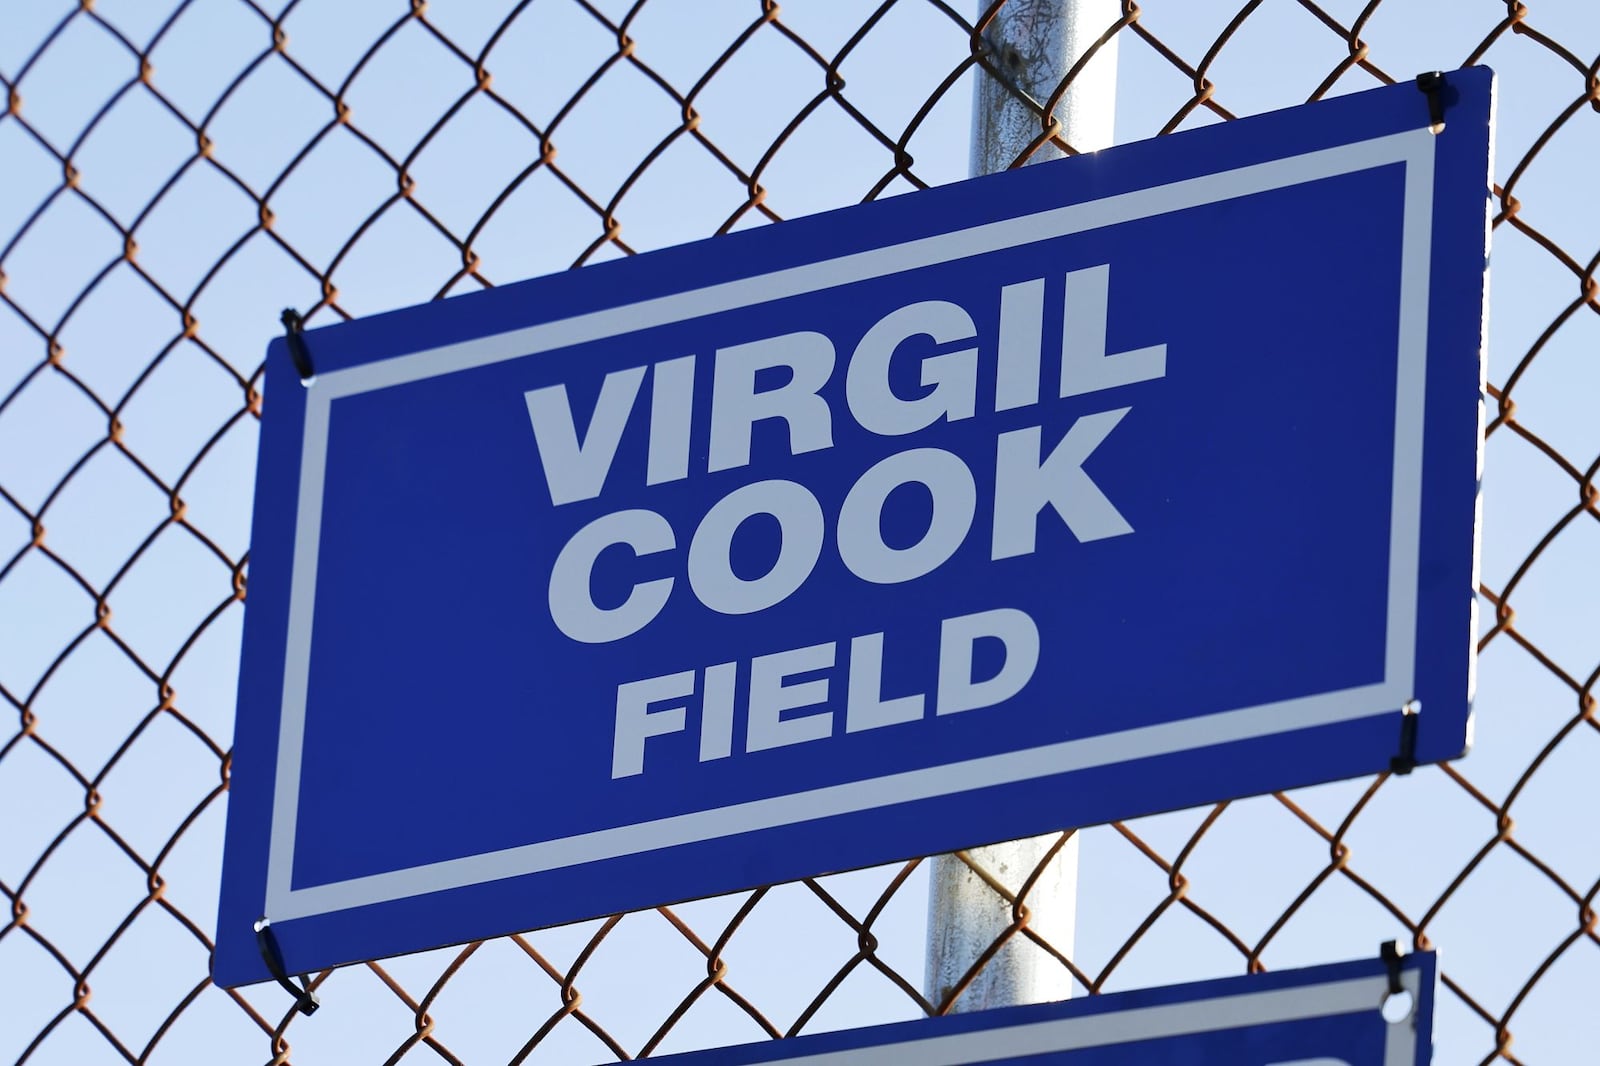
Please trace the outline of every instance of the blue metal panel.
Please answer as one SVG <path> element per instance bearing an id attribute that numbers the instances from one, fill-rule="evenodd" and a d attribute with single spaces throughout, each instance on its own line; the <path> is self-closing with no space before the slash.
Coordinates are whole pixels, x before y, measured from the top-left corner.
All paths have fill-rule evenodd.
<path id="1" fill-rule="evenodd" d="M 1431 134 L 1427 97 L 1407 84 L 1051 163 L 308 332 L 317 380 L 302 389 L 283 343 L 270 348 L 215 977 L 226 986 L 265 978 L 251 924 L 266 916 L 292 972 L 906 857 L 1383 770 L 1402 747 L 1402 707 L 1416 708 L 1416 760 L 1456 757 L 1468 743 L 1491 76 L 1481 67 L 1447 76 L 1445 129 Z"/>
<path id="2" fill-rule="evenodd" d="M 1213 1066 L 1224 1062 L 1261 1066 L 1428 1066 L 1431 1053 L 1436 956 L 1427 952 L 1403 959 L 1396 976 L 1414 1009 L 1387 1022 L 1381 1010 L 1392 983 L 1383 961 L 1348 963 L 953 1016 L 651 1059 L 672 1066 L 751 1066 L 758 1063 L 786 1063 L 790 1066 L 900 1066 L 961 1066 L 1026 1062 L 1031 1066 Z"/>

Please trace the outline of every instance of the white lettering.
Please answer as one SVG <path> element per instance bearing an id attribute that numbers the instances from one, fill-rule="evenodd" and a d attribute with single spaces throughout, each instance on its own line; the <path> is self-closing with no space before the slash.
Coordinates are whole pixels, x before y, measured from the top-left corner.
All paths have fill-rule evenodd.
<path id="1" fill-rule="evenodd" d="M 752 660 L 747 725 L 746 752 L 755 752 L 829 737 L 832 732 L 832 713 L 824 711 L 786 719 L 782 712 L 825 703 L 828 697 L 828 680 L 822 677 L 791 685 L 784 684 L 790 676 L 833 667 L 836 643 L 830 642 L 757 657 Z"/>
<path id="2" fill-rule="evenodd" d="M 613 778 L 642 774 L 649 739 L 690 730 L 698 676 L 699 762 L 722 760 L 734 755 L 735 718 L 744 713 L 744 753 L 754 753 L 833 737 L 836 715 L 844 718 L 843 736 L 926 720 L 932 704 L 939 716 L 1001 704 L 1021 692 L 1033 678 L 1040 657 L 1040 637 L 1035 623 L 1025 612 L 1012 608 L 999 608 L 943 620 L 939 627 L 937 650 L 893 639 L 905 666 L 895 676 L 919 676 L 926 690 L 885 695 L 884 631 L 859 635 L 850 640 L 848 668 L 840 678 L 836 641 L 759 655 L 743 663 L 726 662 L 618 686 L 613 755 Z M 989 677 L 975 678 L 975 649 L 982 641 L 998 641 L 998 666 Z M 840 706 L 828 707 L 836 681 L 845 686 Z M 680 759 L 686 756 L 687 744 L 679 742 L 670 748 Z"/>
<path id="3" fill-rule="evenodd" d="M 605 376 L 584 441 L 579 442 L 567 387 L 561 384 L 530 390 L 524 396 L 546 480 L 554 505 L 598 497 L 614 460 L 628 417 L 632 411 L 644 373 L 643 366 L 610 372 Z"/>
<path id="4" fill-rule="evenodd" d="M 832 374 L 835 358 L 833 343 L 824 335 L 814 332 L 799 332 L 717 350 L 714 370 L 708 470 L 712 472 L 746 466 L 750 460 L 751 428 L 758 420 L 782 419 L 787 427 L 791 455 L 832 447 L 831 414 L 826 400 L 817 394 Z M 755 386 L 758 371 L 788 367 L 793 377 L 780 387 L 757 392 Z"/>
<path id="5" fill-rule="evenodd" d="M 1165 374 L 1166 346 L 1162 344 L 1113 355 L 1106 353 L 1109 291 L 1109 265 L 1103 265 L 1068 273 L 1066 281 L 1066 294 L 1063 321 L 1063 349 L 1060 394 L 1062 398 L 1094 392 L 1161 377 Z"/>
<path id="6" fill-rule="evenodd" d="M 972 474 L 960 458 L 947 451 L 926 448 L 910 450 L 892 455 L 869 468 L 849 491 L 840 509 L 836 537 L 841 560 L 858 578 L 880 584 L 900 583 L 925 575 L 949 559 L 965 539 L 972 524 L 976 505 L 976 488 Z M 883 542 L 880 528 L 884 503 L 894 488 L 914 482 L 925 485 L 934 497 L 929 529 L 915 545 L 894 549 Z"/>
<path id="7" fill-rule="evenodd" d="M 914 400 L 901 399 L 890 389 L 889 378 L 890 359 L 905 340 L 925 335 L 938 345 L 976 339 L 976 328 L 966 310 L 948 301 L 925 301 L 899 308 L 880 319 L 859 342 L 846 372 L 846 396 L 851 413 L 861 426 L 880 435 L 905 435 L 925 428 L 944 417 L 951 421 L 974 417 L 976 397 L 977 348 L 968 348 L 923 359 L 920 382 L 932 391 Z"/>
<path id="8" fill-rule="evenodd" d="M 886 457 L 864 436 L 899 437 L 976 416 L 980 356 L 994 359 L 993 408 L 997 413 L 1036 406 L 1050 393 L 1046 330 L 1056 328 L 1049 287 L 1060 275 L 1000 285 L 998 308 L 987 306 L 983 338 L 969 311 L 951 300 L 918 300 L 893 309 L 865 330 L 845 367 L 838 367 L 834 342 L 820 332 L 796 331 L 715 349 L 707 382 L 704 357 L 685 355 L 603 374 L 586 420 L 563 383 L 523 392 L 551 500 L 558 506 L 605 496 L 619 467 L 651 487 L 751 465 L 753 450 L 762 465 L 834 447 L 833 403 L 852 414 L 851 454 L 796 464 L 795 480 L 714 478 L 721 488 L 666 499 L 654 510 L 628 510 L 587 521 L 553 560 L 549 589 L 551 615 L 560 631 L 582 643 L 604 643 L 629 637 L 658 617 L 671 596 L 692 594 L 705 607 L 726 615 L 753 615 L 790 599 L 817 571 L 827 535 L 845 569 L 859 581 L 886 586 L 920 579 L 949 563 L 971 536 L 980 494 L 990 503 L 988 469 L 974 476 L 971 459 L 983 446 L 966 433 L 950 434 L 948 448 L 914 447 Z M 1084 467 L 1130 407 L 1079 416 L 1051 447 L 1040 426 L 996 429 L 989 559 L 995 562 L 1036 552 L 1042 513 L 1051 508 L 1080 543 L 1124 535 L 1134 529 Z M 1165 344 L 1108 354 L 1109 265 L 1067 272 L 1060 307 L 1060 397 L 1072 397 L 1165 376 Z M 673 551 L 673 566 L 662 576 L 628 585 L 608 568 L 628 564 L 612 546 L 631 548 L 637 557 Z M 714 705 L 705 758 L 721 758 L 732 746 L 731 712 Z M 890 497 L 914 482 L 933 501 L 924 531 L 909 528 L 918 510 Z M 742 550 L 764 514 L 778 525 L 769 561 Z M 622 604 L 602 607 L 593 598 L 596 587 L 626 589 Z M 649 372 L 649 403 L 638 400 Z"/>
<path id="9" fill-rule="evenodd" d="M 683 699 L 693 694 L 695 674 L 692 670 L 619 685 L 617 692 L 612 771 L 612 779 L 643 773 L 645 742 L 648 738 L 685 730 L 686 708 L 681 704 L 651 712 L 650 704 Z"/>
<path id="10" fill-rule="evenodd" d="M 715 665 L 706 669 L 702 705 L 699 759 L 703 762 L 728 757 L 731 753 L 737 664 L 732 662 Z"/>
<path id="11" fill-rule="evenodd" d="M 810 575 L 820 555 L 824 530 L 823 514 L 817 500 L 803 487 L 791 481 L 771 480 L 743 485 L 720 500 L 706 513 L 692 540 L 688 555 L 688 576 L 691 587 L 702 604 L 720 613 L 733 615 L 754 613 L 775 605 L 796 591 Z M 733 572 L 730 559 L 733 536 L 748 517 L 766 513 L 778 519 L 781 535 L 778 556 L 766 574 L 748 581 Z"/>
<path id="12" fill-rule="evenodd" d="M 688 476 L 692 415 L 695 357 L 691 355 L 658 363 L 652 368 L 649 445 L 646 484 L 653 485 L 684 479 Z"/>
<path id="13" fill-rule="evenodd" d="M 945 620 L 942 624 L 935 714 L 944 715 L 998 704 L 1018 694 L 1032 677 L 1038 662 L 1040 643 L 1037 627 L 1029 615 L 1015 608 L 1001 608 Z M 973 646 L 982 638 L 998 638 L 1005 647 L 1005 658 L 1001 670 L 991 678 L 981 681 L 973 680 Z"/>
<path id="14" fill-rule="evenodd" d="M 996 485 L 991 558 L 995 560 L 1030 554 L 1036 549 L 1037 517 L 1046 505 L 1053 507 L 1081 543 L 1130 533 L 1134 530 L 1081 466 L 1129 411 L 1130 407 L 1079 417 L 1044 462 L 1040 462 L 1041 427 L 1030 427 L 1001 434 L 997 443 Z"/>
<path id="15" fill-rule="evenodd" d="M 599 608 L 593 601 L 591 590 L 592 569 L 601 551 L 610 546 L 627 545 L 640 557 L 673 549 L 677 545 L 671 527 L 661 515 L 647 510 L 626 510 L 602 516 L 580 529 L 563 548 L 553 564 L 548 591 L 549 611 L 557 627 L 571 639 L 585 643 L 606 643 L 633 634 L 651 621 L 666 603 L 674 584 L 670 577 L 637 584 L 622 604 L 614 608 Z"/>
<path id="16" fill-rule="evenodd" d="M 846 732 L 851 733 L 914 721 L 923 718 L 925 699 L 921 693 L 888 699 L 882 699 L 882 667 L 884 634 L 880 632 L 856 637 L 851 642 L 847 693 Z"/>
<path id="17" fill-rule="evenodd" d="M 995 410 L 1004 411 L 1036 404 L 1039 400 L 1045 288 L 1044 278 L 1002 287 L 1001 296 Z"/>

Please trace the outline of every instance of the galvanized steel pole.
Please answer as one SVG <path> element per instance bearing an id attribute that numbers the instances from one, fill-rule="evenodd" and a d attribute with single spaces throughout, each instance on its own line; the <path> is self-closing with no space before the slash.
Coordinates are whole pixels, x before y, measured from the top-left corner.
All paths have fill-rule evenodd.
<path id="1" fill-rule="evenodd" d="M 1027 96 L 1041 104 L 1049 100 L 1068 71 L 1121 16 L 1120 0 L 1007 0 L 983 33 L 992 62 Z M 925 995 L 938 1005 L 1013 921 L 1012 907 L 966 863 L 953 854 L 931 861 Z M 1072 987 L 1071 975 L 1057 960 L 1021 935 L 1013 936 L 968 985 L 951 1009 L 956 1012 L 1069 998 Z M 1044 131 L 1038 116 L 997 78 L 982 72 L 975 81 L 970 170 L 974 176 L 1007 169 Z M 1065 141 L 1082 152 L 1108 146 L 1113 140 L 1117 40 L 1114 36 L 1086 65 L 1055 109 Z M 1069 957 L 1075 935 L 1078 842 L 1075 836 L 1046 864 L 1024 899 L 1030 928 Z M 973 849 L 967 854 L 996 880 L 1016 894 L 1059 840 L 1052 835 Z M 1048 142 L 1032 154 L 1028 162 L 1057 158 L 1064 153 Z M 991 6 L 991 0 L 980 0 L 980 14 Z"/>

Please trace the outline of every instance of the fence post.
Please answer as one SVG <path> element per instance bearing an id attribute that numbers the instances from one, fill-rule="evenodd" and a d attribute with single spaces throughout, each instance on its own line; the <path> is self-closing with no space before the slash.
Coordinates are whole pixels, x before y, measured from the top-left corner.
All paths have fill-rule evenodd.
<path id="1" fill-rule="evenodd" d="M 1006 0 L 983 32 L 992 62 L 1022 91 L 1041 104 L 1049 99 L 1072 66 L 1121 15 L 1119 0 Z M 961 856 L 944 855 L 933 858 L 930 877 L 925 995 L 938 1005 L 1013 921 L 1012 907 Z M 1057 834 L 969 850 L 969 858 L 1015 894 L 1048 857 L 1024 900 L 1029 927 L 1069 958 L 1074 944 L 1079 839 L 1074 835 L 1051 857 Z M 1059 962 L 1021 936 L 1012 936 L 950 1007 L 953 1013 L 1070 997 L 1072 976 Z M 981 72 L 975 82 L 969 170 L 975 176 L 1008 168 L 1043 129 L 1037 115 L 995 77 Z M 1117 41 L 1114 36 L 1086 65 L 1056 109 L 1065 141 L 1081 151 L 1102 148 L 1113 141 Z M 1063 152 L 1047 143 L 1030 157 L 1029 162 L 1058 158 Z M 994 5 L 980 0 L 982 14 Z"/>

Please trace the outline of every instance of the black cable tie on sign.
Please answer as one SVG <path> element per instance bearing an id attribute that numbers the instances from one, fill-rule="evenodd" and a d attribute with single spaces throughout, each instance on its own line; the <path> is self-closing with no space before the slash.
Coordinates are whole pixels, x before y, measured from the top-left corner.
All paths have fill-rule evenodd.
<path id="1" fill-rule="evenodd" d="M 1401 733 L 1398 752 L 1390 759 L 1390 772 L 1399 775 L 1410 774 L 1418 764 L 1416 758 L 1417 730 L 1420 710 L 1420 702 L 1413 700 L 1402 706 Z"/>
<path id="2" fill-rule="evenodd" d="M 281 315 L 281 321 L 285 329 L 285 336 L 291 360 L 303 384 L 311 381 L 315 375 L 313 363 L 303 335 L 303 321 L 298 311 L 293 308 L 285 308 Z"/>
<path id="3" fill-rule="evenodd" d="M 1396 995 L 1402 992 L 1401 974 L 1403 958 L 1398 942 L 1394 940 L 1384 941 L 1380 946 L 1380 958 L 1386 964 L 1389 995 Z"/>
<path id="4" fill-rule="evenodd" d="M 1446 86 L 1446 77 L 1442 71 L 1432 71 L 1417 75 L 1416 82 L 1418 89 L 1427 96 L 1429 110 L 1431 131 L 1436 134 L 1441 133 L 1445 126 L 1444 119 L 1445 104 L 1443 92 Z"/>
<path id="5" fill-rule="evenodd" d="M 294 1006 L 301 1014 L 309 1016 L 320 1007 L 319 1000 L 311 990 L 309 980 L 302 975 L 298 986 L 287 974 L 280 948 L 270 927 L 270 921 L 264 917 L 255 922 L 254 928 L 260 953 L 271 975 L 295 1000 Z"/>

